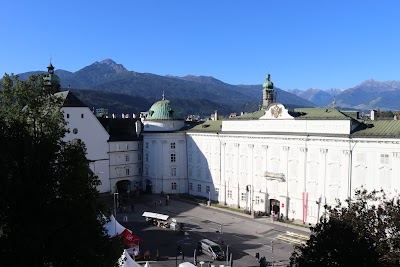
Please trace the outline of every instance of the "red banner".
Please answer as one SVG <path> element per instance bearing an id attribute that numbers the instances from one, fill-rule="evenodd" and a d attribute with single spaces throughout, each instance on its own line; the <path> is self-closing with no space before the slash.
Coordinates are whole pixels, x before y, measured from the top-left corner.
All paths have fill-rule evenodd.
<path id="1" fill-rule="evenodd" d="M 124 240 L 124 244 L 128 245 L 133 243 L 137 243 L 142 241 L 144 240 L 136 236 L 131 233 L 130 233 L 128 229 L 126 229 L 120 234 L 123 236 Z"/>
<path id="2" fill-rule="evenodd" d="M 303 223 L 305 223 L 307 219 L 307 215 L 308 203 L 308 192 L 302 192 L 303 208 Z"/>

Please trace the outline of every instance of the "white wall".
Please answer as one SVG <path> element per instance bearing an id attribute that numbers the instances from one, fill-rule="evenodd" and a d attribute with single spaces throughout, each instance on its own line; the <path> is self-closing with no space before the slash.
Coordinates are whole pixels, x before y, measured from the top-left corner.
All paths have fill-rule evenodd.
<path id="1" fill-rule="evenodd" d="M 69 141 L 75 139 L 80 139 L 85 143 L 87 150 L 87 158 L 90 163 L 89 165 L 92 170 L 99 178 L 101 184 L 97 189 L 102 193 L 110 190 L 109 177 L 109 166 L 108 143 L 109 135 L 88 107 L 64 107 L 61 109 L 64 113 L 64 118 L 68 123 L 66 127 L 70 131 L 64 138 L 65 141 Z"/>
<path id="2" fill-rule="evenodd" d="M 212 189 L 211 198 L 230 205 L 242 208 L 251 208 L 252 201 L 259 197 L 259 203 L 254 202 L 252 209 L 256 211 L 269 211 L 269 199 L 279 200 L 281 205 L 280 212 L 286 217 L 303 220 L 303 214 L 306 223 L 316 223 L 318 216 L 322 216 L 324 204 L 334 205 L 337 197 L 343 202 L 349 195 L 354 196 L 354 189 L 363 183 L 368 190 L 384 188 L 393 192 L 400 189 L 400 181 L 394 177 L 400 177 L 400 146 L 398 140 L 351 139 L 345 138 L 297 136 L 285 135 L 230 134 L 200 133 L 189 132 L 187 137 L 188 147 L 188 182 L 193 184 L 193 190 L 189 190 L 190 194 L 208 197 L 204 187 L 208 185 Z M 285 181 L 269 180 L 263 176 L 266 171 L 285 175 Z M 307 209 L 303 211 L 303 192 L 308 193 Z M 246 193 L 245 200 L 240 199 L 242 193 Z M 383 157 L 385 162 L 381 163 L 381 154 L 388 155 Z M 246 192 L 246 185 L 250 185 L 250 192 Z M 196 191 L 200 183 L 202 192 Z M 206 177 L 207 172 L 211 174 L 210 180 Z M 219 196 L 215 192 L 215 188 L 219 188 Z M 233 195 L 229 197 L 228 191 Z"/>
<path id="3" fill-rule="evenodd" d="M 144 132 L 143 135 L 143 184 L 145 187 L 145 180 L 148 179 L 152 182 L 152 193 L 182 193 L 187 192 L 187 173 L 186 150 L 186 142 L 185 133 L 148 133 Z M 171 154 L 175 154 L 175 162 L 171 162 Z M 172 183 L 176 183 L 176 189 L 172 189 Z M 172 148 L 171 144 L 175 144 L 175 148 Z M 171 171 L 174 167 L 175 171 Z M 149 172 L 146 174 L 146 169 Z"/>

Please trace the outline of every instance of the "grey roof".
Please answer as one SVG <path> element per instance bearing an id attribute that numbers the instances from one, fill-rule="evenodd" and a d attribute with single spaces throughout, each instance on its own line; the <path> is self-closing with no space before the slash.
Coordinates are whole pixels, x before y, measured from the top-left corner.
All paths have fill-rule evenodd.
<path id="1" fill-rule="evenodd" d="M 84 103 L 75 96 L 72 92 L 68 91 L 63 91 L 55 94 L 55 96 L 60 97 L 63 101 L 63 107 L 88 107 Z"/>
<path id="2" fill-rule="evenodd" d="M 135 122 L 140 119 L 126 118 L 104 118 L 98 118 L 99 121 L 110 135 L 109 142 L 118 141 L 137 141 L 142 140 L 142 136 L 137 137 L 136 132 L 136 127 Z"/>

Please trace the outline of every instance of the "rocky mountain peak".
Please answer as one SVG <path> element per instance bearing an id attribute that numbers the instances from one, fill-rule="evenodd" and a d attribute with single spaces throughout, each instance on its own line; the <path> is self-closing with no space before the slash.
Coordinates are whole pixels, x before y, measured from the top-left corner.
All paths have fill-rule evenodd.
<path id="1" fill-rule="evenodd" d="M 94 65 L 99 68 L 102 69 L 116 73 L 119 73 L 128 71 L 122 64 L 118 64 L 114 61 L 113 60 L 108 58 L 109 59 L 105 59 L 99 62 L 96 61 L 93 65 Z"/>

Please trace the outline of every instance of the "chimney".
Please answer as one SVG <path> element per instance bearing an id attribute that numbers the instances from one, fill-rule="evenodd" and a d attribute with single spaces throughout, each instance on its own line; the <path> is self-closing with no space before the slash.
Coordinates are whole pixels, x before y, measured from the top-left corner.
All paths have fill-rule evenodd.
<path id="1" fill-rule="evenodd" d="M 215 110 L 214 115 L 214 120 L 217 121 L 218 119 L 218 112 L 219 111 Z"/>
<path id="2" fill-rule="evenodd" d="M 142 129 L 142 124 L 140 120 L 136 120 L 135 124 L 136 132 L 137 137 L 139 137 Z"/>
<path id="3" fill-rule="evenodd" d="M 375 120 L 376 110 L 371 110 L 370 117 L 371 120 Z"/>

